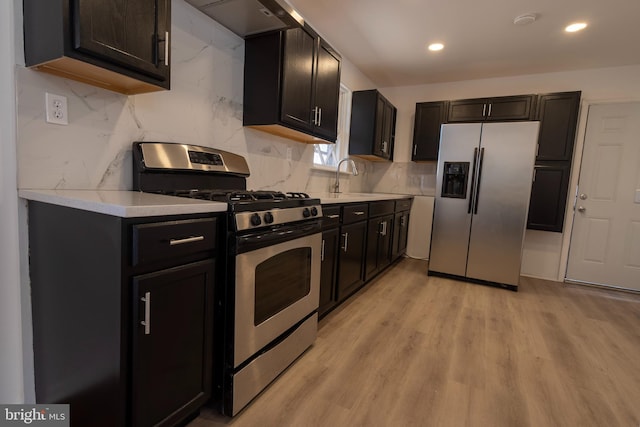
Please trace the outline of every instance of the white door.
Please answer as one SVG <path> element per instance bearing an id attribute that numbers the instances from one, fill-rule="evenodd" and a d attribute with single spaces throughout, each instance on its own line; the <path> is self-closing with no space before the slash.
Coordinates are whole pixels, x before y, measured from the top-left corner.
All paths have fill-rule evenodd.
<path id="1" fill-rule="evenodd" d="M 593 105 L 589 109 L 583 156 L 567 271 L 567 280 L 631 289 L 640 291 L 640 102 L 619 104 Z"/>

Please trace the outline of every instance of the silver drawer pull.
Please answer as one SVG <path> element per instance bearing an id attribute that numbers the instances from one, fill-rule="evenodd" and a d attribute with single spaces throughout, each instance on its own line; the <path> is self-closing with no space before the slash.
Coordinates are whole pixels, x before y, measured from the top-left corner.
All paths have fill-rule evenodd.
<path id="1" fill-rule="evenodd" d="M 145 311 L 144 309 L 145 316 L 145 320 L 141 321 L 141 325 L 144 325 L 145 329 L 145 335 L 150 335 L 150 322 L 151 300 L 151 294 L 150 292 L 146 292 L 144 297 L 140 298 L 145 304 Z"/>
<path id="2" fill-rule="evenodd" d="M 336 219 L 340 217 L 340 215 L 339 214 L 336 214 L 332 215 L 327 215 L 327 218 L 332 219 Z"/>
<path id="3" fill-rule="evenodd" d="M 321 251 L 321 261 L 323 262 L 325 259 L 325 241 L 323 238 L 322 242 Z"/>
<path id="4" fill-rule="evenodd" d="M 191 243 L 204 240 L 206 238 L 203 236 L 192 236 L 194 237 L 190 237 L 181 239 L 170 239 L 169 242 L 170 246 L 173 246 L 182 244 Z"/>
<path id="5" fill-rule="evenodd" d="M 363 211 L 357 211 L 352 213 L 355 215 L 356 215 L 360 216 L 365 214 L 365 212 Z"/>

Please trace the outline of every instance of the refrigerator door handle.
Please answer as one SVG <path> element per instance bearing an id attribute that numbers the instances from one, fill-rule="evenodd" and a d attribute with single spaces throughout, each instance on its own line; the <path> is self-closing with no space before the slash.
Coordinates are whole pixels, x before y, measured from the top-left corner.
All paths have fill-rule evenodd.
<path id="1" fill-rule="evenodd" d="M 485 148 L 481 148 L 480 150 L 480 154 L 478 168 L 477 177 L 477 181 L 475 197 L 474 208 L 474 214 L 478 214 L 478 209 L 479 197 L 481 181 L 483 167 L 483 163 Z"/>
<path id="2" fill-rule="evenodd" d="M 476 169 L 478 152 L 478 148 L 474 148 L 473 162 L 471 172 L 471 187 L 469 193 L 468 215 L 472 213 L 473 202 L 474 198 L 475 181 L 476 175 Z"/>

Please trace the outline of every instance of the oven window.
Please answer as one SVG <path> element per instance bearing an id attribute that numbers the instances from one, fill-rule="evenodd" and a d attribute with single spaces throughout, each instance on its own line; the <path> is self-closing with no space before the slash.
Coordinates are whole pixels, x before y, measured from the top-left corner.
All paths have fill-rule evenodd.
<path id="1" fill-rule="evenodd" d="M 311 283 L 311 248 L 305 247 L 288 250 L 278 254 L 264 261 L 256 267 L 255 276 L 255 309 L 254 322 L 256 326 L 309 294 Z"/>

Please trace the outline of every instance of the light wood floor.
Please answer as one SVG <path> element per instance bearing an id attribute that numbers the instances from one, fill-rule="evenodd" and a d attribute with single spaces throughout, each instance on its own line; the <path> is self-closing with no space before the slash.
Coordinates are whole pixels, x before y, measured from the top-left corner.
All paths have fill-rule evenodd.
<path id="1" fill-rule="evenodd" d="M 640 296 L 632 294 L 523 278 L 518 292 L 426 276 L 427 263 L 405 258 L 321 321 L 318 338 L 314 345 L 247 408 L 232 420 L 206 408 L 188 427 L 237 426 L 350 426 L 479 426 L 484 427 L 611 426 L 640 427 Z"/>

